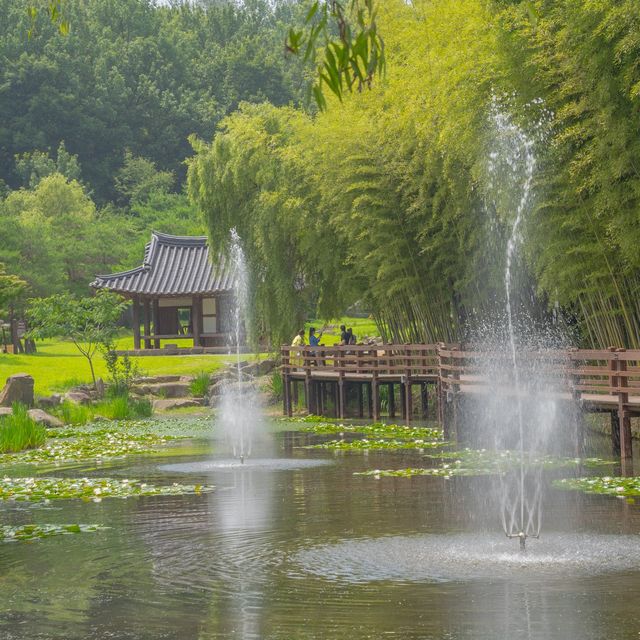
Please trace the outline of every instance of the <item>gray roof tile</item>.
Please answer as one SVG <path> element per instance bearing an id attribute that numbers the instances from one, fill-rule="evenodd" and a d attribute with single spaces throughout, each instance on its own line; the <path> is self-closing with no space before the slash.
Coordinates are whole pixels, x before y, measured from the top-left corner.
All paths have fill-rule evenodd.
<path id="1" fill-rule="evenodd" d="M 134 269 L 108 275 L 97 275 L 91 286 L 97 289 L 107 289 L 124 294 L 156 295 L 175 296 L 198 294 L 212 294 L 231 291 L 234 285 L 235 269 L 224 256 L 220 256 L 214 265 L 211 260 L 207 238 L 200 236 L 174 236 L 153 231 L 151 241 L 145 247 L 144 264 Z"/>

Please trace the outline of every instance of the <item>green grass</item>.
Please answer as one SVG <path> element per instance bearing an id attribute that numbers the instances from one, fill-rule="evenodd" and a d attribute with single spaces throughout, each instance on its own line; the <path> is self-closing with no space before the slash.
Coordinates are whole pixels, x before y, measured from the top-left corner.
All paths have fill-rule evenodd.
<path id="1" fill-rule="evenodd" d="M 28 449 L 35 448 L 44 444 L 46 437 L 45 427 L 37 423 L 29 417 L 26 406 L 14 402 L 13 409 L 13 414 L 0 418 L 0 452 L 5 453 L 13 453 L 22 451 Z"/>
<path id="2" fill-rule="evenodd" d="M 91 379 L 87 361 L 77 350 L 71 342 L 60 340 L 49 340 L 37 343 L 38 353 L 33 355 L 17 354 L 0 354 L 0 387 L 9 375 L 22 372 L 30 374 L 34 377 L 36 395 L 43 396 L 81 384 L 89 383 Z M 233 355 L 202 355 L 148 356 L 135 357 L 131 359 L 139 366 L 141 373 L 148 375 L 195 375 L 203 371 L 212 372 L 235 359 Z M 107 373 L 104 361 L 100 354 L 93 358 L 97 376 L 106 379 Z M 115 346 L 119 349 L 133 348 L 132 337 L 126 336 L 118 340 Z M 252 357 L 247 354 L 246 358 Z"/>
<path id="3" fill-rule="evenodd" d="M 325 327 L 321 340 L 322 344 L 329 346 L 340 342 L 340 327 L 343 323 L 347 328 L 351 327 L 359 343 L 365 337 L 375 337 L 381 335 L 372 318 L 343 317 L 341 318 L 332 320 L 312 319 L 305 324 L 306 340 L 308 343 L 308 331 L 310 327 L 315 327 L 318 334 Z"/>

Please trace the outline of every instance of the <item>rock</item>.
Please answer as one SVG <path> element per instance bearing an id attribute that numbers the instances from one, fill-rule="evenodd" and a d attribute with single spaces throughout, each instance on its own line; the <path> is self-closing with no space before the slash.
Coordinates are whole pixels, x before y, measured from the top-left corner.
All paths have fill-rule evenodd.
<path id="1" fill-rule="evenodd" d="M 178 375 L 162 375 L 160 376 L 149 376 L 136 378 L 134 382 L 137 385 L 142 385 L 159 383 L 174 382 L 179 382 L 182 376 Z"/>
<path id="2" fill-rule="evenodd" d="M 190 382 L 164 382 L 162 383 L 158 383 L 142 385 L 137 385 L 133 387 L 133 391 L 139 394 L 146 395 L 152 395 L 164 398 L 187 398 L 190 394 Z"/>
<path id="3" fill-rule="evenodd" d="M 28 415 L 36 422 L 42 424 L 48 428 L 59 428 L 64 426 L 63 422 L 57 418 L 47 413 L 41 409 L 32 409 L 28 411 Z"/>
<path id="4" fill-rule="evenodd" d="M 88 404 L 91 402 L 91 398 L 90 394 L 84 391 L 74 390 L 68 392 L 64 395 L 64 399 L 76 404 Z"/>
<path id="5" fill-rule="evenodd" d="M 256 375 L 261 376 L 266 375 L 275 369 L 278 364 L 276 360 L 272 359 L 264 359 L 259 362 L 256 369 Z"/>
<path id="6" fill-rule="evenodd" d="M 167 399 L 157 399 L 153 401 L 153 411 L 168 411 L 170 410 L 188 407 L 194 407 L 203 406 L 203 402 L 201 399 L 191 398 L 171 398 Z"/>
<path id="7" fill-rule="evenodd" d="M 52 394 L 51 396 L 39 398 L 38 405 L 42 408 L 52 408 L 58 406 L 62 401 L 62 396 L 59 394 Z"/>
<path id="8" fill-rule="evenodd" d="M 1 417 L 13 414 L 12 413 L 12 408 L 10 407 L 0 407 L 0 417 Z"/>
<path id="9" fill-rule="evenodd" d="M 31 375 L 24 373 L 20 373 L 10 376 L 7 380 L 6 385 L 0 393 L 0 406 L 10 407 L 15 402 L 19 402 L 30 407 L 34 405 L 34 381 Z"/>

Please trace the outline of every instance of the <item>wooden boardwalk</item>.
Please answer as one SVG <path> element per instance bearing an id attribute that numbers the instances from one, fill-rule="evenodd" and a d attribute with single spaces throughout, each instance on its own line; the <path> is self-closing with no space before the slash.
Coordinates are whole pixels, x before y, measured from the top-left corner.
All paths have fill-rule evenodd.
<path id="1" fill-rule="evenodd" d="M 281 350 L 285 414 L 290 416 L 301 395 L 310 414 L 326 415 L 331 408 L 336 418 L 365 417 L 380 420 L 383 403 L 390 418 L 398 414 L 409 423 L 414 418 L 418 407 L 422 417 L 428 417 L 430 399 L 435 402 L 436 415 L 446 432 L 456 427 L 459 400 L 463 395 L 492 393 L 515 394 L 510 357 L 506 354 L 468 351 L 446 344 L 387 344 L 369 346 L 299 347 L 283 346 Z M 610 413 L 612 444 L 624 460 L 632 456 L 631 416 L 640 416 L 640 351 L 611 348 L 603 350 L 554 350 L 518 353 L 519 365 L 525 372 L 528 367 L 535 367 L 536 379 L 543 382 L 540 393 L 562 400 L 575 402 L 584 412 Z M 419 407 L 414 406 L 415 388 L 419 389 Z M 491 361 L 491 374 L 487 373 L 487 360 Z"/>

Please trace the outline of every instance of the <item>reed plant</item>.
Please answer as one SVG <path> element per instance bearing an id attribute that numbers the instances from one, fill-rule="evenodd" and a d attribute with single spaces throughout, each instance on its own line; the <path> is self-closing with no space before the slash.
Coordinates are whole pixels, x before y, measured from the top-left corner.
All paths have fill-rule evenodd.
<path id="1" fill-rule="evenodd" d="M 192 396 L 197 397 L 204 397 L 207 395 L 211 382 L 210 375 L 207 371 L 202 371 L 197 373 L 190 385 L 190 392 Z"/>
<path id="2" fill-rule="evenodd" d="M 94 413 L 91 407 L 75 403 L 65 399 L 60 405 L 56 412 L 59 417 L 65 424 L 74 425 L 83 425 L 92 421 L 94 417 Z"/>
<path id="3" fill-rule="evenodd" d="M 46 432 L 45 427 L 32 419 L 28 414 L 27 407 L 19 403 L 14 403 L 12 408 L 13 414 L 0 418 L 0 453 L 12 453 L 41 446 L 45 442 L 46 436 Z"/>

